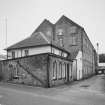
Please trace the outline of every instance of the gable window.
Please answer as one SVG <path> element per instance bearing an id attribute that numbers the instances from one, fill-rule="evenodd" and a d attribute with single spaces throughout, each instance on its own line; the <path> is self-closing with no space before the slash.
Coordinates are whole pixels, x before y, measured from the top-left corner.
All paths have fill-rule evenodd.
<path id="1" fill-rule="evenodd" d="M 24 50 L 25 54 L 25 56 L 28 56 L 29 54 L 29 50 Z"/>
<path id="2" fill-rule="evenodd" d="M 12 58 L 15 58 L 15 51 L 12 51 Z"/>
<path id="3" fill-rule="evenodd" d="M 59 40 L 60 46 L 64 47 L 62 46 L 64 46 L 63 43 L 63 38 L 60 38 Z"/>
<path id="4" fill-rule="evenodd" d="M 72 44 L 72 45 L 76 45 L 76 36 L 74 35 L 73 34 L 71 38 Z"/>
<path id="5" fill-rule="evenodd" d="M 72 34 L 77 33 L 77 27 L 73 26 L 69 28 L 68 31 L 68 32 Z"/>

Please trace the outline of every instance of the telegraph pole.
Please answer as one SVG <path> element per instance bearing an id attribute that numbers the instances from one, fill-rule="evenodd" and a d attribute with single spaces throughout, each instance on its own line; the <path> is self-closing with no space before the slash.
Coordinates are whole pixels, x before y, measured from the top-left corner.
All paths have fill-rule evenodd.
<path id="1" fill-rule="evenodd" d="M 5 19 L 5 46 L 7 49 L 7 16 Z"/>
<path id="2" fill-rule="evenodd" d="M 97 66 L 99 63 L 99 43 L 97 43 Z"/>
<path id="3" fill-rule="evenodd" d="M 5 48 L 7 48 L 7 16 L 5 19 Z M 8 60 L 8 54 L 6 50 L 6 55 Z"/>

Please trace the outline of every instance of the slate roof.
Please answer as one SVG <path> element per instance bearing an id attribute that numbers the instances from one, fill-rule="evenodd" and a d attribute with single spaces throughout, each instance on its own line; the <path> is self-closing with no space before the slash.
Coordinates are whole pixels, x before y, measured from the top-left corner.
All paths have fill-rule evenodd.
<path id="1" fill-rule="evenodd" d="M 15 49 L 22 48 L 31 47 L 35 46 L 48 44 L 49 42 L 44 36 L 39 33 L 37 33 L 37 34 L 29 37 L 11 46 L 6 49 L 6 50 Z"/>
<path id="2" fill-rule="evenodd" d="M 54 28 L 54 24 L 53 24 L 49 21 L 45 19 L 33 33 L 27 38 L 11 46 L 6 49 L 7 50 L 16 49 L 23 48 L 32 47 L 46 45 L 50 45 L 48 44 L 52 45 L 51 44 L 56 47 L 65 51 L 69 52 L 67 48 L 66 51 L 64 48 L 60 47 L 57 43 L 53 42 L 51 42 L 51 38 L 47 38 L 43 33 L 37 33 L 36 35 L 37 30 L 41 28 L 40 27 L 44 24 L 49 24 L 49 25 L 53 27 L 51 28 Z M 83 28 L 81 26 L 71 20 L 65 16 L 63 15 L 56 23 L 56 24 L 62 21 L 65 21 L 69 23 L 72 23 L 77 26 L 81 28 Z M 72 53 L 72 59 L 73 59 L 77 56 L 78 52 L 78 50 L 75 51 L 70 53 Z"/>
<path id="3" fill-rule="evenodd" d="M 68 53 L 70 53 L 62 47 L 58 45 L 58 44 L 53 41 L 51 42 L 52 41 L 48 39 L 43 33 L 39 32 L 37 33 L 35 34 L 37 35 L 33 35 L 15 44 L 7 48 L 6 50 L 16 49 L 25 48 L 33 47 L 44 46 L 51 45 L 55 47 Z"/>

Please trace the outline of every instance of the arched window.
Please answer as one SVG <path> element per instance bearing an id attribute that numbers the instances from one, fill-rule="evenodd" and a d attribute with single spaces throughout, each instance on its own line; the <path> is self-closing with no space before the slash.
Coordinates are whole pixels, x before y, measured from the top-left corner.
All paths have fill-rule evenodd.
<path id="1" fill-rule="evenodd" d="M 59 62 L 59 70 L 58 74 L 59 72 L 59 77 L 57 78 L 61 79 L 62 77 L 62 64 L 63 63 Z"/>
<path id="2" fill-rule="evenodd" d="M 66 78 L 66 63 L 63 63 L 62 68 L 62 78 Z"/>
<path id="3" fill-rule="evenodd" d="M 57 79 L 57 62 L 55 62 L 57 61 L 53 62 L 53 75 L 52 73 L 53 79 Z"/>

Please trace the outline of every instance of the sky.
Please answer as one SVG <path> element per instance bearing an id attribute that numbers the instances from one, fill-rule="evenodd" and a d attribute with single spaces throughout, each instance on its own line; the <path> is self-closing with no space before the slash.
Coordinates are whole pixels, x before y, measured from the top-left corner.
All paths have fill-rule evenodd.
<path id="1" fill-rule="evenodd" d="M 99 43 L 99 53 L 105 53 L 105 0 L 0 0 L 0 54 L 4 54 L 6 52 L 2 49 L 6 49 L 5 48 L 30 36 L 31 34 L 39 25 L 44 19 L 47 19 L 54 23 L 63 15 L 67 16 L 69 18 L 83 27 L 84 27 L 85 30 L 94 47 L 96 48 L 96 43 Z M 7 46 L 6 43 L 6 19 L 7 21 Z"/>

